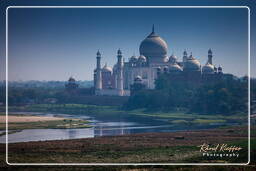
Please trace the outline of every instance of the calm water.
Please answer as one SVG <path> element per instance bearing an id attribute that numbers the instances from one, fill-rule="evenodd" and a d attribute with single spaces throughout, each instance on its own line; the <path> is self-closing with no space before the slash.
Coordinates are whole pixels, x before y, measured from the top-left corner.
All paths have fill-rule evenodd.
<path id="1" fill-rule="evenodd" d="M 90 121 L 92 128 L 72 129 L 31 129 L 23 130 L 19 132 L 8 135 L 8 143 L 19 142 L 37 141 L 52 140 L 70 139 L 85 138 L 91 138 L 101 136 L 119 135 L 139 133 L 154 132 L 170 132 L 186 130 L 201 129 L 214 128 L 220 126 L 220 124 L 208 125 L 198 125 L 191 127 L 179 125 L 179 127 L 176 125 L 172 125 L 166 120 L 161 120 L 153 118 L 144 117 L 138 116 L 125 116 L 123 115 L 115 118 L 103 117 L 96 118 L 82 115 L 53 114 L 30 113 L 34 115 L 45 116 L 59 116 L 69 118 L 75 118 L 86 119 Z M 0 136 L 0 143 L 5 143 L 5 136 Z M 16 112 L 15 114 L 28 114 L 28 112 L 24 113 L 20 112 Z"/>

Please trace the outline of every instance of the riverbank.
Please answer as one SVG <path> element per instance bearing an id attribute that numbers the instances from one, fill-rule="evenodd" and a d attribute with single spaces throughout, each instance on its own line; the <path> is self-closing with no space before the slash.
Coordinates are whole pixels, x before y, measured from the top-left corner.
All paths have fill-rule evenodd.
<path id="1" fill-rule="evenodd" d="M 26 115 L 14 115 L 12 114 L 8 116 L 8 129 L 10 130 L 14 130 L 33 129 L 45 129 L 49 128 L 53 129 L 62 128 L 88 128 L 92 126 L 88 125 L 89 122 L 85 120 L 78 119 L 74 119 L 59 117 L 40 116 Z M 5 130 L 6 126 L 6 116 L 4 115 L 0 115 L 0 130 Z M 15 133 L 15 132 L 16 131 L 12 132 Z"/>
<path id="2" fill-rule="evenodd" d="M 175 163 L 188 162 L 192 163 L 205 162 L 205 163 L 214 162 L 222 163 L 227 162 L 233 162 L 246 163 L 248 151 L 247 150 L 247 127 L 231 127 L 233 128 L 211 129 L 207 130 L 189 131 L 166 133 L 147 133 L 128 135 L 91 138 L 83 139 L 44 141 L 20 143 L 13 143 L 9 144 L 9 163 L 60 163 L 90 163 L 94 162 L 99 163 L 163 163 Z M 239 153 L 239 157 L 231 158 L 215 158 L 203 157 L 198 146 L 204 143 L 213 145 L 226 143 L 229 146 L 233 145 L 241 147 L 243 149 Z M 251 141 L 251 154 L 255 154 L 256 150 L 255 132 L 252 134 Z M 4 158 L 4 144 L 0 144 L 1 154 L 1 158 Z"/>
<path id="3" fill-rule="evenodd" d="M 16 116 L 10 115 L 12 116 L 8 116 L 8 123 L 15 123 L 30 122 L 38 122 L 51 121 L 62 120 L 65 118 L 55 117 L 39 116 L 22 116 L 14 115 Z M 4 116 L 0 116 L 0 123 L 5 123 L 6 121 L 5 122 L 6 117 Z"/>
<path id="4" fill-rule="evenodd" d="M 165 120 L 169 121 L 170 124 L 179 126 L 180 125 L 185 125 L 212 124 L 216 124 L 235 123 L 241 125 L 246 124 L 248 119 L 248 114 L 246 113 L 217 114 L 210 114 L 188 113 L 185 109 L 181 109 L 174 111 L 168 111 L 164 112 L 158 111 L 148 111 L 144 109 L 130 110 L 126 111 L 117 106 L 102 106 L 79 104 L 33 104 L 35 105 L 19 106 L 9 106 L 9 111 L 37 112 L 46 113 L 59 113 L 77 115 L 86 115 L 92 117 L 101 118 L 105 119 L 106 118 L 116 118 L 121 116 L 124 117 L 134 117 L 139 116 L 145 118 Z"/>

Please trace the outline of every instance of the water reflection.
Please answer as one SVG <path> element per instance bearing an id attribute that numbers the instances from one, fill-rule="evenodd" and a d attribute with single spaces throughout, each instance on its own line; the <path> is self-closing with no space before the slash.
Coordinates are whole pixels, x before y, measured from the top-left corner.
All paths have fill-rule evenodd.
<path id="1" fill-rule="evenodd" d="M 135 128 L 131 128 L 133 127 L 128 128 L 124 127 L 114 128 L 108 128 L 100 126 L 95 128 L 94 129 L 94 135 L 95 137 L 102 136 L 118 135 L 130 134 L 131 133 L 131 129 L 137 129 Z"/>
<path id="2" fill-rule="evenodd" d="M 115 127 L 97 126 L 92 128 L 72 129 L 27 129 L 13 134 L 9 134 L 8 137 L 8 143 L 19 142 L 37 141 L 52 140 L 72 139 L 83 138 L 89 138 L 102 136 L 119 135 L 130 134 L 134 133 L 147 132 L 157 132 L 159 131 L 161 127 L 153 126 L 132 126 L 124 127 L 126 126 Z M 0 139 L 0 143 L 4 143 L 5 141 L 5 136 L 1 136 Z M 168 129 L 168 127 L 165 128 Z"/>

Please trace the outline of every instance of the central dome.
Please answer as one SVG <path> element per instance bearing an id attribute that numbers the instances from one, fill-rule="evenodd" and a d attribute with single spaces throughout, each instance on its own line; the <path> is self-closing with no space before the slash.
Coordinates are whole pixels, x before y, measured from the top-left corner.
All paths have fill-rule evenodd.
<path id="1" fill-rule="evenodd" d="M 154 32 L 154 28 L 153 26 L 152 33 L 148 36 L 141 42 L 139 50 L 141 55 L 143 55 L 148 58 L 149 61 L 154 62 L 164 62 L 167 56 L 167 53 L 168 47 L 166 42 Z"/>

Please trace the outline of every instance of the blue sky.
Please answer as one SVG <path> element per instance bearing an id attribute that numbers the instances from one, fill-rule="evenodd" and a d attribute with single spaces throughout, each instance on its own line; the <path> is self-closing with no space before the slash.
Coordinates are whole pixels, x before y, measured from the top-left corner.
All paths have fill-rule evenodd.
<path id="1" fill-rule="evenodd" d="M 131 8 L 111 9 L 107 8 L 103 9 L 91 9 L 87 8 L 73 9 L 54 9 L 10 8 L 9 13 L 9 80 L 67 80 L 69 76 L 73 76 L 79 80 L 91 80 L 96 60 L 96 51 L 100 49 L 102 56 L 102 65 L 106 62 L 112 66 L 116 61 L 116 52 L 119 47 L 122 51 L 126 60 L 134 54 L 139 56 L 139 46 L 141 42 L 151 31 L 152 24 L 155 24 L 155 30 L 167 43 L 169 48 L 168 52 L 170 56 L 173 52 L 181 61 L 184 48 L 189 52 L 193 52 L 193 55 L 200 60 L 203 66 L 207 59 L 207 49 L 212 48 L 214 54 L 213 61 L 217 66 L 221 64 L 225 72 L 231 73 L 240 76 L 247 74 L 248 38 L 248 25 L 247 20 L 248 10 L 245 8 L 227 9 L 229 8 L 215 9 L 217 8 L 206 9 L 170 8 L 166 9 L 154 8 L 146 9 L 141 8 L 137 9 Z M 5 54 L 1 51 L 1 61 L 4 61 Z M 5 67 L 1 67 L 1 79 L 3 75 Z M 4 33 L 2 28 L 0 34 Z M 256 75 L 253 70 L 252 75 Z M 2 45 L 1 49 L 5 49 Z"/>

